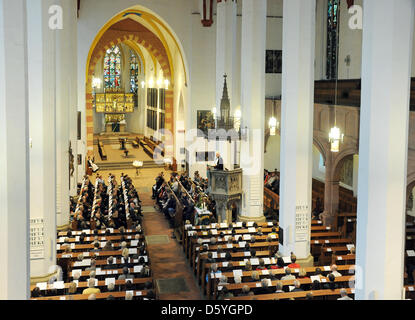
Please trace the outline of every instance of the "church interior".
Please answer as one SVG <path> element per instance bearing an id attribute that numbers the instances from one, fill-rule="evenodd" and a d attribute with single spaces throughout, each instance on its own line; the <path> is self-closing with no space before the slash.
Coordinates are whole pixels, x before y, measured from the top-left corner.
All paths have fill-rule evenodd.
<path id="1" fill-rule="evenodd" d="M 415 300 L 415 74 L 414 27 L 415 1 L 409 0 L 0 0 L 0 176 L 0 300 Z"/>

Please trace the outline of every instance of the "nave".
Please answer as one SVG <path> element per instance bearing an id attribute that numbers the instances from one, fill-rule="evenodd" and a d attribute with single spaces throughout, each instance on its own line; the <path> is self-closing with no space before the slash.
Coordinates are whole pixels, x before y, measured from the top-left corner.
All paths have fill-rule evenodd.
<path id="1" fill-rule="evenodd" d="M 217 223 L 216 208 L 206 191 L 205 180 L 199 176 L 192 179 L 186 175 L 164 170 L 156 175 L 156 183 L 152 185 L 152 176 L 158 171 L 146 168 L 139 177 L 128 178 L 128 174 L 119 173 L 119 178 L 109 173 L 107 186 L 102 173 L 84 180 L 80 189 L 80 201 L 76 204 L 71 231 L 58 233 L 57 258 L 62 271 L 60 280 L 53 278 L 48 282 L 39 283 L 31 285 L 32 299 L 49 300 L 72 300 L 117 299 L 134 300 L 149 299 L 172 300 L 293 300 L 300 299 L 329 300 L 354 298 L 355 239 L 348 233 L 346 238 L 341 233 L 324 226 L 315 211 L 311 226 L 311 249 L 314 259 L 314 266 L 307 266 L 296 260 L 295 253 L 284 257 L 279 251 L 279 229 L 278 216 L 270 216 L 266 222 L 249 222 Z M 405 279 L 406 298 L 413 298 L 414 284 L 406 272 Z M 88 197 L 92 203 L 87 229 L 75 212 L 83 211 L 83 216 L 88 217 Z M 105 218 L 102 225 L 96 222 L 101 209 Z M 109 198 L 100 197 L 106 187 Z M 148 191 L 136 196 L 134 190 Z M 119 205 L 109 205 L 121 199 Z M 138 206 L 130 205 L 137 199 Z M 141 186 L 135 189 L 133 181 Z"/>

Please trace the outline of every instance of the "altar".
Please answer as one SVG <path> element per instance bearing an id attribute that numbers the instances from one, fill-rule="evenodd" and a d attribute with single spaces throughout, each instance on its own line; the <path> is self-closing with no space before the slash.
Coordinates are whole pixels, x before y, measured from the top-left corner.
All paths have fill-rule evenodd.
<path id="1" fill-rule="evenodd" d="M 109 89 L 104 93 L 96 93 L 94 101 L 95 108 L 95 112 L 104 114 L 105 128 L 105 133 L 123 133 L 127 132 L 126 123 L 126 114 L 134 112 L 134 93 L 123 93 L 118 89 Z"/>
<path id="2" fill-rule="evenodd" d="M 125 133 L 126 131 L 126 125 L 125 120 L 121 122 L 106 122 L 105 125 L 105 133 Z"/>

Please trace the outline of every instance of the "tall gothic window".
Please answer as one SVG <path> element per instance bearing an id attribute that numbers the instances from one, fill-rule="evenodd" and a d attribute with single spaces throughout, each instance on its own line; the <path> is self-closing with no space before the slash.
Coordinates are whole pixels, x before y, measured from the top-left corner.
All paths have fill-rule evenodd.
<path id="1" fill-rule="evenodd" d="M 339 11 L 340 9 L 339 4 L 340 0 L 328 0 L 328 9 L 327 14 L 328 12 L 327 29 L 327 62 L 326 75 L 327 79 L 335 79 L 337 76 L 337 47 L 339 34 L 338 33 L 338 25 Z"/>
<path id="2" fill-rule="evenodd" d="M 135 94 L 137 93 L 138 85 L 138 79 L 139 67 L 138 60 L 136 54 L 132 51 L 130 51 L 130 92 Z"/>
<path id="3" fill-rule="evenodd" d="M 121 54 L 120 50 L 118 46 L 114 46 L 106 51 L 106 55 L 104 59 L 104 80 L 105 88 L 121 88 Z"/>

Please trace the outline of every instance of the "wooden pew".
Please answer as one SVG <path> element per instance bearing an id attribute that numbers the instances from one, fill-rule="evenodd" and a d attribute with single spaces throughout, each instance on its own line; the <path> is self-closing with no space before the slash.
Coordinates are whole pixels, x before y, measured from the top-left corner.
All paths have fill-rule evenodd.
<path id="1" fill-rule="evenodd" d="M 69 297 L 69 295 L 55 296 L 36 298 L 31 298 L 31 300 L 70 300 L 70 299 L 75 300 L 88 300 L 88 299 L 90 295 L 86 294 L 77 294 L 75 295 L 71 295 L 69 299 Z M 111 292 L 99 293 L 95 295 L 97 300 L 101 300 L 106 299 L 111 295 L 115 298 L 122 299 L 124 299 L 126 295 L 127 291 L 120 291 L 118 292 Z M 148 295 L 148 290 L 134 290 L 136 291 L 132 291 L 134 297 L 141 296 L 139 297 L 144 297 Z"/>
<path id="2" fill-rule="evenodd" d="M 143 278 L 140 278 L 128 279 L 131 280 L 133 284 L 144 284 L 147 282 L 152 282 L 153 284 L 153 278 L 151 277 L 147 277 Z M 46 289 L 41 290 L 41 292 L 45 291 L 60 290 L 65 290 L 69 289 L 71 282 L 66 282 L 68 283 L 64 283 L 64 289 L 55 289 L 53 284 L 49 284 L 48 282 L 46 285 Z M 77 287 L 79 289 L 89 288 L 88 287 L 88 282 L 86 281 L 79 281 Z M 105 280 L 99 280 L 97 285 L 95 287 L 99 288 L 102 287 L 107 287 L 106 283 L 105 285 Z M 124 280 L 115 280 L 115 285 L 120 287 L 124 285 L 125 285 L 126 281 Z M 32 284 L 30 287 L 31 292 L 37 285 L 37 284 Z"/>
<path id="3" fill-rule="evenodd" d="M 226 284 L 228 291 L 237 293 L 241 292 L 243 286 L 247 286 L 251 289 L 257 289 L 261 284 L 261 282 L 245 282 L 238 284 Z M 335 283 L 343 283 L 344 287 L 348 287 L 350 281 L 354 281 L 354 276 L 353 275 L 349 276 L 343 276 L 335 278 Z M 270 288 L 276 287 L 277 283 L 281 281 L 284 287 L 289 286 L 293 286 L 295 280 L 273 280 L 271 283 Z M 301 285 L 310 285 L 313 283 L 309 277 L 304 279 L 297 279 Z M 320 277 L 320 281 L 323 283 L 330 283 L 329 279 L 326 277 Z M 216 299 L 217 295 L 217 291 L 212 298 Z M 218 290 L 222 288 L 218 287 Z"/>
<path id="4" fill-rule="evenodd" d="M 324 290 L 305 291 L 291 292 L 264 294 L 249 296 L 244 296 L 234 297 L 224 300 L 267 300 L 300 299 L 305 299 L 308 292 L 312 292 L 314 298 L 324 298 L 332 300 L 340 297 L 340 289 L 333 290 L 327 289 L 322 289 Z M 354 297 L 355 289 L 351 288 L 345 288 L 347 293 L 350 297 Z"/>
<path id="5" fill-rule="evenodd" d="M 107 160 L 107 155 L 105 151 L 104 144 L 103 146 L 102 140 L 101 142 L 98 138 L 98 149 L 100 156 L 102 160 Z"/>
<path id="6" fill-rule="evenodd" d="M 314 267 L 307 267 L 303 268 L 307 274 L 307 277 L 314 275 L 317 268 L 320 268 L 322 275 L 327 275 L 332 272 L 330 266 L 318 266 Z M 285 270 L 281 268 L 282 269 L 273 269 L 269 270 L 257 271 L 260 279 L 265 278 L 269 278 L 271 273 L 275 274 L 277 277 L 281 277 L 285 275 Z M 217 278 L 212 277 L 212 273 L 208 275 L 209 278 L 207 286 L 207 290 L 211 297 L 213 297 L 214 293 L 217 292 L 218 280 Z M 349 273 L 350 275 L 354 274 L 355 265 L 342 265 L 336 269 L 344 274 Z M 244 282 L 250 281 L 253 271 L 242 271 L 242 275 L 241 280 Z M 234 272 L 222 272 L 221 275 L 225 275 L 228 279 L 228 281 L 234 282 Z M 298 275 L 300 269 L 292 269 L 290 274 Z"/>
<path id="7" fill-rule="evenodd" d="M 135 139 L 131 141 L 132 146 L 135 148 L 139 148 L 140 144 L 140 140 L 139 137 L 136 137 Z"/>

